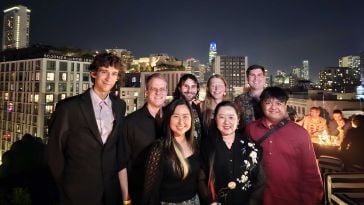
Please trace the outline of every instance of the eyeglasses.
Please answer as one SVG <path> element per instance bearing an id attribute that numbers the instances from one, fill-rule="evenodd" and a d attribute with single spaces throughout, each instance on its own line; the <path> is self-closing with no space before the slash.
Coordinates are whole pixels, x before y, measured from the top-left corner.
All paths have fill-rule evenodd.
<path id="1" fill-rule="evenodd" d="M 167 91 L 167 89 L 165 88 L 149 88 L 149 91 L 155 93 L 160 92 L 158 93 L 163 93 Z"/>

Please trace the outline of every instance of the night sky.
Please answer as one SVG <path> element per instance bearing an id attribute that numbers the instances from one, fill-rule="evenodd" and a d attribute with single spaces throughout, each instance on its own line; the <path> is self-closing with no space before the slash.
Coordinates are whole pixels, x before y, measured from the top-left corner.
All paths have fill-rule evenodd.
<path id="1" fill-rule="evenodd" d="M 191 57 L 198 59 L 203 63 L 207 63 L 209 42 L 214 40 L 217 44 L 218 55 L 246 55 L 250 64 L 261 64 L 267 67 L 271 73 L 278 69 L 289 71 L 291 66 L 302 66 L 302 60 L 306 58 L 310 61 L 311 77 L 316 81 L 318 70 L 331 66 L 337 66 L 339 57 L 349 55 L 357 55 L 364 50 L 364 0 L 209 0 L 37 0 L 1 0 L 0 10 L 19 4 L 27 6 L 31 11 L 31 19 L 30 38 L 31 44 L 37 43 L 86 49 L 123 48 L 132 51 L 135 57 L 142 57 L 154 53 L 166 53 L 179 59 L 185 59 Z"/>

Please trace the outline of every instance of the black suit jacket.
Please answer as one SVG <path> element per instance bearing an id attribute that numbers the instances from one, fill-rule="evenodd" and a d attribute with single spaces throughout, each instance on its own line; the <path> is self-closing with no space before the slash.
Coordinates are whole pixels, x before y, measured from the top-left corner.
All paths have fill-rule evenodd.
<path id="1" fill-rule="evenodd" d="M 120 204 L 122 200 L 118 176 L 118 171 L 126 167 L 125 148 L 122 137 L 122 126 L 124 118 L 126 105 L 124 101 L 117 97 L 110 95 L 112 103 L 112 108 L 115 120 L 112 131 L 105 144 L 102 143 L 95 117 L 89 90 L 84 93 L 59 102 L 49 124 L 49 140 L 48 144 L 50 169 L 61 191 L 61 199 L 63 204 L 85 204 L 89 205 L 114 204 Z"/>

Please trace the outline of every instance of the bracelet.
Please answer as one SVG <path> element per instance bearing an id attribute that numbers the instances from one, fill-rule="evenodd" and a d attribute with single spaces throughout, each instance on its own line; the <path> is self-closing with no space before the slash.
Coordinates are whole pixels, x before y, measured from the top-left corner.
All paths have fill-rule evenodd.
<path id="1" fill-rule="evenodd" d="M 132 200 L 130 198 L 129 200 L 125 200 L 123 201 L 123 205 L 128 205 L 132 204 Z"/>

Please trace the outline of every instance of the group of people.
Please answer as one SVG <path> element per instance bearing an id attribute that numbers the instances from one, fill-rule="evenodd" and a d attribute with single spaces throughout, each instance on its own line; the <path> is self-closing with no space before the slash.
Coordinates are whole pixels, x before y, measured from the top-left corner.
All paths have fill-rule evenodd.
<path id="1" fill-rule="evenodd" d="M 321 135 L 322 135 L 325 131 L 327 135 L 335 137 L 338 145 L 342 142 L 346 135 L 348 130 L 352 127 L 350 121 L 344 117 L 342 111 L 337 109 L 333 111 L 332 115 L 332 119 L 328 121 L 324 118 L 320 116 L 321 114 L 321 109 L 318 107 L 311 107 L 309 115 L 304 117 L 303 119 L 297 122 L 297 123 L 305 128 L 308 132 L 310 136 L 314 141 Z"/>
<path id="2" fill-rule="evenodd" d="M 321 178 L 309 134 L 301 127 L 293 122 L 287 120 L 287 104 L 288 96 L 285 91 L 278 87 L 265 87 L 265 67 L 258 65 L 249 66 L 246 73 L 250 90 L 232 100 L 227 95 L 228 84 L 221 75 L 215 74 L 208 78 L 205 101 L 198 101 L 199 83 L 194 74 L 186 74 L 181 77 L 173 95 L 174 99 L 166 106 L 167 80 L 159 73 L 155 73 L 146 78 L 146 102 L 143 107 L 124 118 L 126 104 L 120 99 L 111 95 L 110 91 L 116 82 L 121 66 L 120 58 L 110 53 L 96 55 L 89 68 L 93 87 L 81 94 L 59 102 L 49 124 L 49 166 L 59 188 L 62 204 L 135 204 L 160 204 L 165 205 L 196 204 L 217 204 L 232 205 L 255 204 L 316 204 L 320 201 L 323 191 Z"/>
<path id="3" fill-rule="evenodd" d="M 328 120 L 320 116 L 321 114 L 321 109 L 318 107 L 310 107 L 310 114 L 306 116 L 301 120 L 296 123 L 302 126 L 306 129 L 310 136 L 313 143 L 320 143 L 319 138 L 324 136 L 326 132 L 327 140 L 338 146 L 337 153 L 336 157 L 340 157 L 344 162 L 346 170 L 350 170 L 353 165 L 364 166 L 364 160 L 363 162 L 361 151 L 364 146 L 364 137 L 362 137 L 363 130 L 364 126 L 364 116 L 361 114 L 355 115 L 351 117 L 351 120 L 344 117 L 342 111 L 337 109 L 333 111 L 332 115 L 332 119 Z"/>

